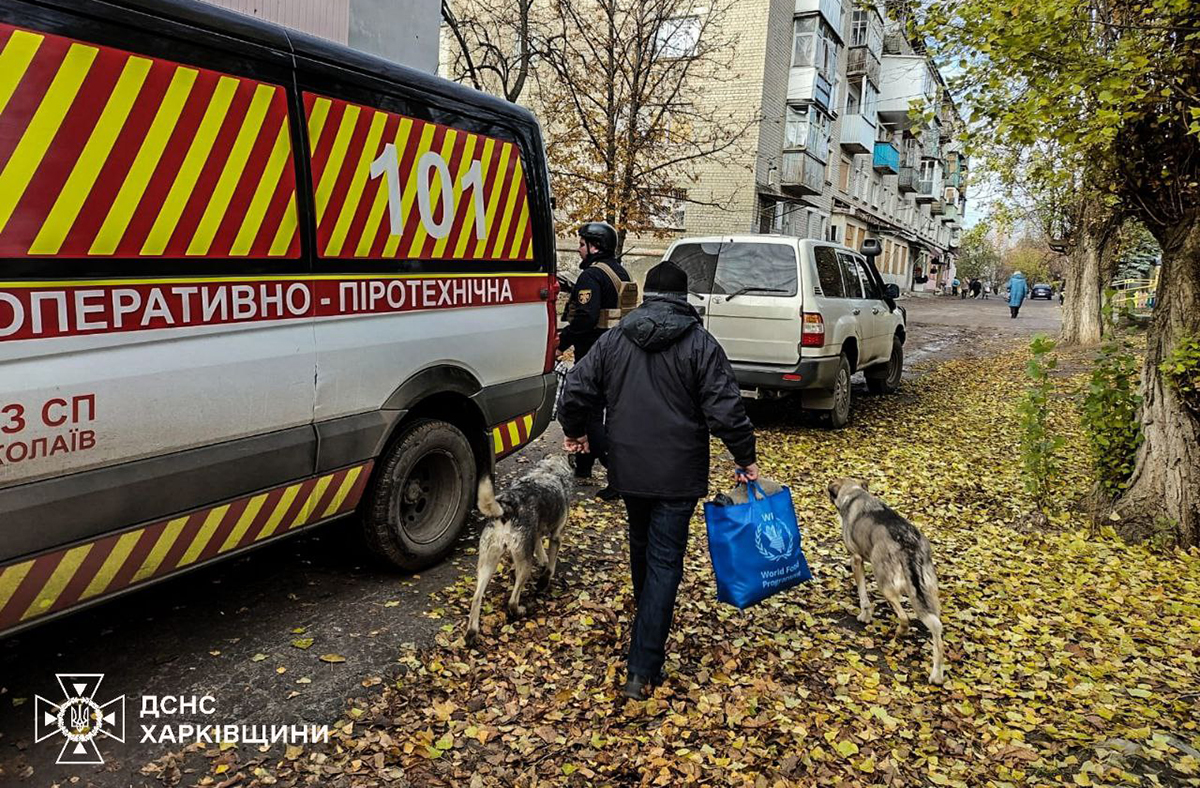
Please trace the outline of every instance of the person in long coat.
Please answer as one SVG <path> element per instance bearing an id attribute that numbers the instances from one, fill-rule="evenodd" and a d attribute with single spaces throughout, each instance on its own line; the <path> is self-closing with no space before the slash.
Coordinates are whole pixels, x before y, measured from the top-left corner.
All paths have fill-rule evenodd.
<path id="1" fill-rule="evenodd" d="M 1011 317 L 1014 319 L 1018 317 L 1019 311 L 1028 293 L 1028 287 L 1026 279 L 1024 275 L 1021 271 L 1015 271 L 1008 283 L 1009 291 L 1009 302 Z"/>

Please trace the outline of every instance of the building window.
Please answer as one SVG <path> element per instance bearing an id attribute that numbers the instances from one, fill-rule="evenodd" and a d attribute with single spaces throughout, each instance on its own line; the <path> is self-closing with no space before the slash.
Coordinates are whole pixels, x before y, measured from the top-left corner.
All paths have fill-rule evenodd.
<path id="1" fill-rule="evenodd" d="M 656 40 L 656 51 L 659 56 L 665 58 L 685 58 L 694 56 L 698 46 L 701 29 L 701 22 L 698 16 L 687 16 L 664 20 L 657 31 Z"/>
<path id="2" fill-rule="evenodd" d="M 827 162 L 830 148 L 831 119 L 814 105 L 790 105 L 786 108 L 784 148 L 788 150 L 806 150 L 823 163 Z"/>
<path id="3" fill-rule="evenodd" d="M 657 209 L 652 218 L 653 225 L 658 228 L 665 229 L 681 230 L 685 228 L 686 214 L 686 190 L 680 189 L 673 189 L 669 195 L 659 196 Z"/>
<path id="4" fill-rule="evenodd" d="M 795 17 L 794 24 L 793 67 L 815 67 L 831 84 L 837 78 L 837 60 L 839 45 L 834 32 L 824 20 L 815 15 Z"/>
<path id="5" fill-rule="evenodd" d="M 857 85 L 852 85 L 848 87 L 845 111 L 847 115 L 856 115 L 860 113 L 861 103 L 860 92 Z"/>
<path id="6" fill-rule="evenodd" d="M 850 186 L 852 166 L 852 159 L 843 156 L 841 157 L 839 177 L 839 187 L 841 191 L 848 194 L 850 190 Z"/>
<path id="7" fill-rule="evenodd" d="M 878 58 L 882 52 L 883 36 L 882 26 L 873 10 L 854 10 L 852 18 L 851 47 L 866 47 Z"/>
<path id="8" fill-rule="evenodd" d="M 870 188 L 871 198 L 871 204 L 877 208 L 879 205 L 880 181 L 878 177 L 872 176 Z"/>

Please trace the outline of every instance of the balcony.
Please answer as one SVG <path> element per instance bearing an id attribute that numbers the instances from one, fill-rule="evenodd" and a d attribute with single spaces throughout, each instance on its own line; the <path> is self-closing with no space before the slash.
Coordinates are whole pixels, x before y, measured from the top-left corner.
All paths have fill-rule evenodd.
<path id="1" fill-rule="evenodd" d="M 935 123 L 933 126 L 922 131 L 921 138 L 921 157 L 927 159 L 941 159 L 941 147 L 938 128 Z"/>
<path id="2" fill-rule="evenodd" d="M 840 36 L 843 29 L 843 24 L 845 9 L 841 0 L 795 0 L 794 12 L 796 16 L 814 13 L 819 13 L 835 32 Z"/>
<path id="3" fill-rule="evenodd" d="M 848 49 L 847 74 L 850 79 L 865 76 L 876 86 L 880 85 L 881 67 L 880 60 L 870 50 L 868 46 L 859 46 Z"/>
<path id="4" fill-rule="evenodd" d="M 944 214 L 946 205 L 941 199 L 934 199 L 930 204 L 930 214 L 934 216 L 940 216 Z"/>
<path id="5" fill-rule="evenodd" d="M 964 185 L 965 181 L 964 173 L 960 171 L 961 172 L 950 172 L 946 178 L 946 185 L 951 187 L 960 188 Z"/>
<path id="6" fill-rule="evenodd" d="M 898 173 L 897 188 L 900 193 L 912 193 L 918 191 L 917 173 L 915 167 L 910 167 L 900 166 Z"/>
<path id="7" fill-rule="evenodd" d="M 876 134 L 876 127 L 869 117 L 861 114 L 850 114 L 843 117 L 840 130 L 840 146 L 848 152 L 858 154 L 872 152 Z"/>
<path id="8" fill-rule="evenodd" d="M 879 101 L 877 111 L 881 120 L 903 129 L 911 128 L 912 122 L 908 112 L 912 104 L 933 103 L 937 98 L 936 82 L 925 57 L 913 55 L 894 55 L 885 53 L 882 59 Z"/>
<path id="9" fill-rule="evenodd" d="M 803 151 L 792 151 L 783 153 L 780 180 L 781 188 L 792 195 L 821 195 L 825 184 L 825 164 Z"/>
<path id="10" fill-rule="evenodd" d="M 945 206 L 939 198 L 943 191 L 941 177 L 935 179 L 925 179 L 917 181 L 915 192 L 916 192 L 915 198 L 918 203 L 931 203 L 931 212 L 935 203 L 939 206 Z M 941 213 L 940 207 L 937 213 Z"/>
<path id="11" fill-rule="evenodd" d="M 961 215 L 957 205 L 952 202 L 945 202 L 944 209 L 941 215 L 944 223 L 955 225 L 960 221 Z"/>
<path id="12" fill-rule="evenodd" d="M 899 152 L 895 146 L 889 142 L 880 142 L 876 141 L 874 145 L 873 166 L 876 171 L 888 174 L 896 174 L 900 171 L 899 158 Z"/>
<path id="13" fill-rule="evenodd" d="M 832 86 L 828 79 L 815 67 L 794 67 L 790 69 L 787 98 L 789 103 L 812 102 L 828 113 L 830 112 L 832 97 Z"/>

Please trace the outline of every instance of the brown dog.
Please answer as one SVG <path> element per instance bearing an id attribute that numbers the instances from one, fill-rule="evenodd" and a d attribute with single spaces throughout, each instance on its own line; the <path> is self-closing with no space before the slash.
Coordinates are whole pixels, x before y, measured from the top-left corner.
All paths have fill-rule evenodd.
<path id="1" fill-rule="evenodd" d="M 881 592 L 894 609 L 900 621 L 899 635 L 905 634 L 909 628 L 909 618 L 901 603 L 902 593 L 908 596 L 919 619 L 931 633 L 933 645 L 933 663 L 929 678 L 930 683 L 941 684 L 944 680 L 944 651 L 937 579 L 932 560 L 930 544 L 926 537 L 909 522 L 869 492 L 865 483 L 845 478 L 833 481 L 828 488 L 829 497 L 841 515 L 843 539 L 851 556 L 860 602 L 859 622 L 869 623 L 874 610 L 866 588 L 864 561 L 870 561 Z"/>

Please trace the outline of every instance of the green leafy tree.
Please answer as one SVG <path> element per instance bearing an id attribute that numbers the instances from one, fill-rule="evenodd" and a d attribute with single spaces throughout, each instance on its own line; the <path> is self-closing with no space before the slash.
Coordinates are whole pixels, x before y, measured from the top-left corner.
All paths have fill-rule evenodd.
<path id="1" fill-rule="evenodd" d="M 1160 367 L 1184 337 L 1200 334 L 1200 4 L 1192 0 L 929 0 L 920 4 L 912 33 L 926 37 L 938 56 L 958 63 L 960 102 L 970 109 L 974 123 L 1000 145 L 1013 148 L 1047 142 L 1069 162 L 1086 161 L 1094 183 L 1102 184 L 1122 208 L 1143 223 L 1162 248 L 1163 264 L 1143 367 L 1142 444 L 1129 486 L 1116 507 L 1123 516 L 1150 521 L 1160 517 L 1176 523 L 1181 544 L 1200 544 L 1200 423 L 1163 379 Z"/>
<path id="2" fill-rule="evenodd" d="M 1064 444 L 1062 438 L 1054 434 L 1049 422 L 1053 384 L 1049 375 L 1057 366 L 1057 359 L 1051 355 L 1055 342 L 1042 335 L 1036 335 L 1031 343 L 1031 356 L 1027 369 L 1031 384 L 1018 407 L 1020 430 L 1020 444 L 1026 491 L 1040 510 L 1045 511 L 1049 503 L 1051 487 L 1059 471 L 1060 461 L 1058 454 Z"/>
<path id="3" fill-rule="evenodd" d="M 1082 421 L 1090 448 L 1098 488 L 1111 500 L 1125 492 L 1134 469 L 1138 450 L 1143 438 L 1138 416 L 1141 400 L 1138 390 L 1138 363 L 1125 336 L 1121 333 L 1111 305 L 1115 291 L 1109 290 L 1106 310 L 1107 336 L 1094 363 L 1082 405 Z"/>
<path id="4" fill-rule="evenodd" d="M 980 223 L 964 232 L 960 244 L 956 266 L 959 277 L 963 279 L 977 278 L 988 281 L 994 281 L 1000 265 L 1000 256 L 996 246 L 989 236 L 990 228 L 985 223 Z"/>

